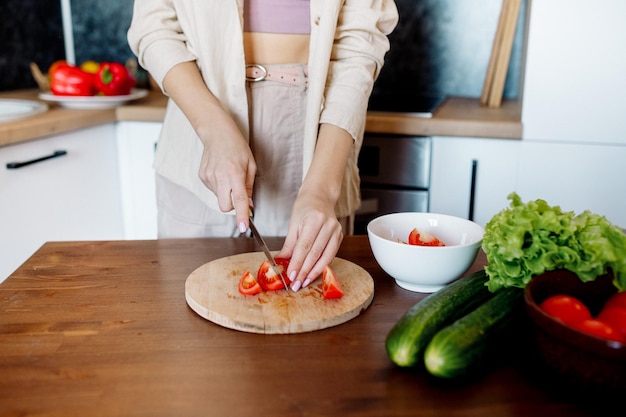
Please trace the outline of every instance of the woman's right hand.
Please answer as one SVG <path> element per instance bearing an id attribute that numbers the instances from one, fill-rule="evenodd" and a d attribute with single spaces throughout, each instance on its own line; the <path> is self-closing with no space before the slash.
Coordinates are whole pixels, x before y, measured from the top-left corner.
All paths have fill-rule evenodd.
<path id="1" fill-rule="evenodd" d="M 225 212 L 235 209 L 239 229 L 242 233 L 247 230 L 249 222 L 249 211 L 252 198 L 252 192 L 257 168 L 250 147 L 233 119 L 223 108 L 205 84 L 195 62 L 185 62 L 172 67 L 163 80 L 164 89 L 184 113 L 198 135 L 204 147 L 198 174 L 203 183 L 217 196 L 219 208 Z"/>
<path id="2" fill-rule="evenodd" d="M 202 181 L 217 197 L 220 210 L 227 212 L 234 208 L 236 213 L 238 229 L 242 233 L 248 229 L 249 210 L 251 206 L 252 193 L 257 166 L 249 146 L 230 117 L 221 123 L 208 134 L 200 136 L 204 146 L 199 169 L 199 176 Z"/>

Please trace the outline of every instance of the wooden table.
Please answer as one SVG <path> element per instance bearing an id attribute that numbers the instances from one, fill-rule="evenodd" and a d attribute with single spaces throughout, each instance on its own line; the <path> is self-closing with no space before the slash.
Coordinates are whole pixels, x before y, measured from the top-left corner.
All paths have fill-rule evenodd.
<path id="1" fill-rule="evenodd" d="M 363 416 L 382 417 L 405 416 L 577 416 L 598 415 L 598 410 L 576 401 L 558 391 L 520 354 L 466 381 L 437 381 L 422 370 L 407 371 L 394 366 L 386 355 L 384 343 L 387 332 L 406 310 L 425 296 L 400 289 L 375 263 L 366 236 L 346 237 L 338 255 L 367 269 L 375 279 L 375 300 L 363 314 L 344 324 L 316 332 L 287 335 L 259 335 L 225 329 L 200 317 L 186 305 L 183 288 L 188 275 L 200 265 L 225 256 L 257 250 L 254 240 L 246 238 L 104 242 L 54 242 L 46 244 L 0 286 L 0 416 L 273 416 Z M 271 249 L 279 249 L 282 239 L 267 239 Z M 485 260 L 481 255 L 471 270 L 479 269 Z"/>

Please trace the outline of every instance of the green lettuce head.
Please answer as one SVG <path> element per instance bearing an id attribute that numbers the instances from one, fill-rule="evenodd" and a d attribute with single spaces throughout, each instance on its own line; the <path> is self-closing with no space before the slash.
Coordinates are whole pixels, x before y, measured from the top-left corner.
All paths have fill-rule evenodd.
<path id="1" fill-rule="evenodd" d="M 485 269 L 489 279 L 487 285 L 492 292 L 504 287 L 525 287 L 532 277 L 547 271 L 558 269 L 566 269 L 575 273 L 584 281 L 590 281 L 611 271 L 614 275 L 614 283 L 619 290 L 626 290 L 626 234 L 619 228 L 611 224 L 605 217 L 586 211 L 577 216 L 572 212 L 564 212 L 557 206 L 551 206 L 541 199 L 524 203 L 515 192 L 507 196 L 511 202 L 510 207 L 499 212 L 486 224 L 482 247 L 487 257 L 488 264 Z"/>

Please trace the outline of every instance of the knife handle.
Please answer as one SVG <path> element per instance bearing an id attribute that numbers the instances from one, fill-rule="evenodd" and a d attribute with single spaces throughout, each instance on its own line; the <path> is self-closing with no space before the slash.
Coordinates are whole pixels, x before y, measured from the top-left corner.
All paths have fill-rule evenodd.
<path id="1" fill-rule="evenodd" d="M 254 216 L 253 211 L 251 206 L 249 206 L 249 211 L 248 216 L 251 218 L 255 217 Z M 232 192 L 231 193 L 231 203 L 233 207 L 233 209 L 235 208 L 235 204 L 234 199 Z"/>

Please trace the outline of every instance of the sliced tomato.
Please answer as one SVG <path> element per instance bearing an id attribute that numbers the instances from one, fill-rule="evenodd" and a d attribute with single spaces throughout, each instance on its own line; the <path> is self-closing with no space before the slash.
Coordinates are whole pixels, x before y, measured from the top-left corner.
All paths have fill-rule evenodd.
<path id="1" fill-rule="evenodd" d="M 326 266 L 323 272 L 322 277 L 322 292 L 324 299 L 337 299 L 343 297 L 344 293 L 338 280 L 334 272 L 330 266 Z"/>
<path id="2" fill-rule="evenodd" d="M 268 259 L 261 264 L 257 273 L 257 280 L 264 291 L 273 291 L 285 288 L 279 275 L 275 272 Z M 288 286 L 290 282 L 286 272 L 289 264 L 289 259 L 279 258 L 274 258 L 277 265 L 281 271 L 281 274 Z"/>
<path id="3" fill-rule="evenodd" d="M 540 304 L 540 308 L 547 314 L 556 319 L 561 321 L 566 324 L 573 325 L 581 321 L 592 318 L 590 311 L 580 300 L 572 296 L 562 294 L 558 294 L 547 298 Z"/>
<path id="4" fill-rule="evenodd" d="M 426 232 L 420 230 L 415 227 L 410 233 L 408 238 L 408 242 L 410 245 L 429 246 L 444 246 L 446 245 L 436 237 Z"/>
<path id="5" fill-rule="evenodd" d="M 600 320 L 596 319 L 587 319 L 577 323 L 572 327 L 574 327 L 582 332 L 598 337 L 608 340 L 624 343 L 626 342 L 625 337 L 615 328 L 611 325 Z"/>
<path id="6" fill-rule="evenodd" d="M 275 261 L 281 271 L 287 285 L 291 285 L 291 281 L 287 275 L 287 271 L 289 266 L 290 260 L 291 259 L 283 258 L 274 258 Z"/>
<path id="7" fill-rule="evenodd" d="M 238 289 L 241 294 L 248 295 L 252 295 L 260 293 L 262 289 L 258 282 L 249 270 L 245 270 L 242 275 L 239 281 Z"/>

